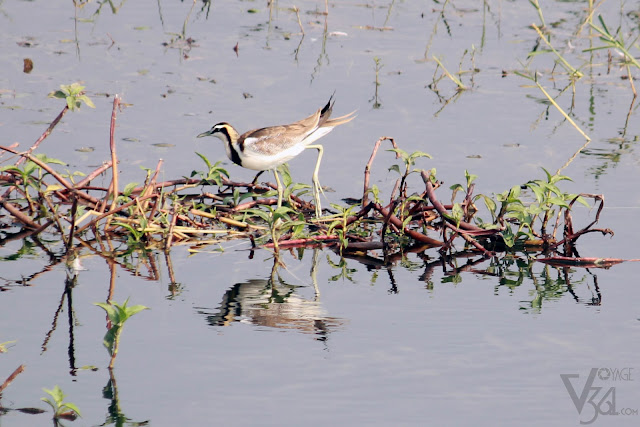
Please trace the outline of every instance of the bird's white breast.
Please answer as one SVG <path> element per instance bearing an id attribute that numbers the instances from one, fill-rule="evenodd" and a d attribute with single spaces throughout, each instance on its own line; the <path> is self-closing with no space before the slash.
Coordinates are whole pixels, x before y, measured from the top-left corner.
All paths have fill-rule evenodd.
<path id="1" fill-rule="evenodd" d="M 260 153 L 251 149 L 250 138 L 245 141 L 245 150 L 241 155 L 242 165 L 243 167 L 255 170 L 266 170 L 273 169 L 287 162 L 301 153 L 305 149 L 305 145 L 298 144 L 280 152 L 272 155 L 265 155 L 264 153 Z"/>

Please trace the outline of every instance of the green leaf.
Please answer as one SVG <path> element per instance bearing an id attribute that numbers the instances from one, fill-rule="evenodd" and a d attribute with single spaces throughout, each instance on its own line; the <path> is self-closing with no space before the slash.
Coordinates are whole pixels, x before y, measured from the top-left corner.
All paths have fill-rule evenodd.
<path id="1" fill-rule="evenodd" d="M 282 178 L 282 182 L 285 188 L 290 187 L 293 181 L 290 174 L 289 169 L 286 163 L 278 167 L 278 169 L 280 172 Z"/>
<path id="2" fill-rule="evenodd" d="M 67 166 L 67 164 L 61 160 L 50 157 L 45 154 L 36 154 L 34 157 L 44 163 L 55 165 L 58 165 Z"/>
<path id="3" fill-rule="evenodd" d="M 581 196 L 580 196 L 575 200 L 577 201 L 583 205 L 588 208 L 592 208 L 591 207 L 587 201 Z M 566 198 L 569 200 L 573 200 L 576 196 L 575 194 L 571 194 Z"/>
<path id="4" fill-rule="evenodd" d="M 212 166 L 210 162 L 204 155 L 197 152 L 195 153 L 204 161 L 206 165 L 208 170 L 212 169 Z"/>
<path id="5" fill-rule="evenodd" d="M 504 231 L 502 232 L 502 236 L 506 246 L 510 248 L 514 246 L 515 241 L 515 237 L 513 234 L 513 232 L 510 227 L 506 227 Z"/>
<path id="6" fill-rule="evenodd" d="M 45 402 L 49 405 L 50 405 L 53 411 L 56 412 L 56 407 L 52 401 L 47 398 L 43 397 L 40 399 Z M 46 391 L 48 390 L 44 389 L 42 390 Z"/>
<path id="7" fill-rule="evenodd" d="M 556 182 L 565 180 L 568 181 L 573 181 L 570 177 L 563 175 L 554 175 L 550 181 L 551 184 L 555 184 Z"/>
<path id="8" fill-rule="evenodd" d="M 544 189 L 539 186 L 532 183 L 528 183 L 527 186 L 529 189 L 533 191 L 536 197 L 538 203 L 541 203 L 543 199 L 544 200 L 545 196 L 545 192 Z"/>
<path id="9" fill-rule="evenodd" d="M 611 37 L 611 34 L 608 29 L 606 25 L 602 16 L 603 15 L 598 15 L 598 19 L 600 23 L 601 24 L 604 31 L 607 35 Z"/>
<path id="10" fill-rule="evenodd" d="M 136 306 L 127 307 L 127 318 L 128 318 L 144 310 L 145 310 L 150 308 L 142 305 L 134 305 Z"/>
<path id="11" fill-rule="evenodd" d="M 422 157 L 431 158 L 433 157 L 429 154 L 421 151 L 416 151 L 412 153 L 411 153 L 409 157 L 409 160 L 413 163 L 415 159 Z"/>
<path id="12" fill-rule="evenodd" d="M 104 303 L 95 303 L 93 304 L 102 308 L 106 311 L 110 321 L 113 323 L 117 323 L 117 320 L 116 322 L 117 316 L 116 309 L 113 305 Z"/>
<path id="13" fill-rule="evenodd" d="M 452 194 L 451 199 L 452 203 L 454 201 L 458 191 L 464 191 L 464 188 L 459 184 L 455 184 L 451 186 L 450 185 L 450 190 L 452 190 Z"/>
<path id="14" fill-rule="evenodd" d="M 456 222 L 456 227 L 459 227 L 461 221 L 464 215 L 464 211 L 459 203 L 455 203 L 452 208 L 451 211 L 452 216 Z"/>
<path id="15" fill-rule="evenodd" d="M 56 406 L 52 405 L 55 409 L 56 408 L 63 402 L 65 396 L 63 392 L 60 387 L 57 385 L 52 389 L 51 390 L 44 388 L 42 390 L 53 398 L 55 405 Z M 49 402 L 47 398 L 42 398 L 43 401 L 48 401 L 51 405 L 50 400 Z"/>
<path id="16" fill-rule="evenodd" d="M 91 99 L 87 96 L 86 95 L 82 95 L 77 98 L 80 101 L 84 102 L 87 106 L 91 108 L 95 108 L 95 106 Z M 79 108 L 79 105 L 78 106 Z"/>
<path id="17" fill-rule="evenodd" d="M 0 167 L 0 172 L 10 171 L 21 172 L 22 172 L 18 167 L 11 165 L 6 165 L 8 166 L 4 166 Z"/>
<path id="18" fill-rule="evenodd" d="M 139 183 L 135 182 L 130 182 L 132 183 L 127 184 L 124 189 L 123 188 L 122 194 L 128 197 L 130 196 L 132 191 L 137 187 Z"/>
<path id="19" fill-rule="evenodd" d="M 48 94 L 48 97 L 52 98 L 56 98 L 63 99 L 67 97 L 67 94 L 59 90 L 57 90 Z"/>
<path id="20" fill-rule="evenodd" d="M 30 160 L 25 163 L 23 174 L 24 177 L 29 177 L 39 166 Z"/>
<path id="21" fill-rule="evenodd" d="M 509 192 L 508 201 L 511 202 L 519 201 L 518 199 L 521 193 L 521 187 L 518 185 L 514 185 Z"/>
<path id="22" fill-rule="evenodd" d="M 400 156 L 402 159 L 406 160 L 409 156 L 407 152 L 401 149 L 397 148 L 392 148 L 394 149 L 389 149 L 385 151 L 393 152 Z"/>
<path id="23" fill-rule="evenodd" d="M 485 203 L 486 208 L 493 214 L 491 215 L 495 215 L 496 205 L 495 201 L 485 195 L 481 195 Z"/>
<path id="24" fill-rule="evenodd" d="M 388 171 L 394 171 L 398 173 L 400 175 L 402 175 L 402 172 L 400 170 L 399 165 L 395 164 L 388 168 Z"/>
<path id="25" fill-rule="evenodd" d="M 473 174 L 469 174 L 469 173 L 466 169 L 465 171 L 465 175 L 467 183 L 467 187 L 468 187 L 477 179 L 478 175 Z"/>
<path id="26" fill-rule="evenodd" d="M 409 224 L 412 220 L 413 218 L 411 216 L 407 216 L 404 220 L 402 226 L 402 228 L 403 230 L 407 228 Z"/>
<path id="27" fill-rule="evenodd" d="M 120 330 L 120 325 L 115 325 L 110 328 L 105 334 L 103 338 L 103 346 L 107 349 L 110 356 L 113 356 L 114 343 L 115 343 L 118 331 Z"/>
<path id="28" fill-rule="evenodd" d="M 548 199 L 548 203 L 550 203 L 554 205 L 566 208 L 569 208 L 569 204 L 563 199 L 558 197 L 553 197 Z"/>

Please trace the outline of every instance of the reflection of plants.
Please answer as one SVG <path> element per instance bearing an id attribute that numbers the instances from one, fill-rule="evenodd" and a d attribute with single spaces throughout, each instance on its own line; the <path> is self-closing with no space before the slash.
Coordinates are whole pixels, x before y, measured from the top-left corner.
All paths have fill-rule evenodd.
<path id="1" fill-rule="evenodd" d="M 104 337 L 103 342 L 112 358 L 108 367 L 112 369 L 118 352 L 120 338 L 125 322 L 131 317 L 139 312 L 149 308 L 142 305 L 137 305 L 129 307 L 127 305 L 129 300 L 128 299 L 121 305 L 114 302 L 109 304 L 103 303 L 93 303 L 96 305 L 104 309 L 109 317 L 110 327 Z"/>
<path id="2" fill-rule="evenodd" d="M 304 215 L 286 206 L 281 206 L 280 208 L 274 209 L 268 206 L 268 212 L 260 209 L 251 209 L 246 212 L 251 216 L 259 218 L 267 224 L 275 251 L 278 252 L 279 248 L 278 243 L 280 238 L 285 232 L 292 231 L 294 236 L 298 236 L 303 230 L 306 225 L 306 221 L 304 219 Z M 298 218 L 292 220 L 292 216 Z"/>
<path id="3" fill-rule="evenodd" d="M 465 90 L 468 89 L 466 85 L 464 85 L 460 79 L 448 71 L 447 69 L 441 61 L 434 55 L 433 54 L 432 58 L 438 65 L 443 71 L 444 74 L 452 81 L 457 85 L 459 91 Z"/>
<path id="4" fill-rule="evenodd" d="M 327 280 L 332 281 L 337 281 L 341 279 L 346 279 L 351 282 L 354 282 L 352 275 L 358 271 L 353 268 L 348 268 L 346 258 L 341 257 L 339 262 L 336 265 L 327 255 L 327 262 L 332 268 L 341 270 L 338 274 L 332 276 Z"/>
<path id="5" fill-rule="evenodd" d="M 527 79 L 533 82 L 536 86 L 545 96 L 548 100 L 563 116 L 576 130 L 583 135 L 587 141 L 591 141 L 591 139 L 574 121 L 558 104 L 555 100 L 545 89 L 538 81 L 536 73 L 529 74 L 517 71 L 513 72 L 519 76 Z"/>
<path id="6" fill-rule="evenodd" d="M 349 218 L 354 215 L 355 206 L 345 207 L 335 204 L 331 204 L 332 207 L 338 211 L 337 219 L 330 223 L 327 233 L 329 235 L 334 234 L 338 236 L 339 242 L 340 253 L 347 248 L 349 242 L 347 236 L 349 229 Z M 355 222 L 351 224 L 355 229 L 357 224 Z"/>
<path id="7" fill-rule="evenodd" d="M 65 419 L 74 420 L 77 416 L 81 416 L 80 412 L 77 406 L 70 402 L 64 402 L 65 395 L 57 384 L 51 391 L 43 387 L 43 391 L 47 393 L 51 398 L 44 397 L 40 399 L 50 405 L 54 412 L 54 420 L 57 420 L 61 418 Z"/>
<path id="8" fill-rule="evenodd" d="M 13 344 L 18 341 L 13 340 L 15 341 L 8 341 L 0 343 L 0 353 L 4 353 L 7 351 L 7 347 L 9 344 Z"/>

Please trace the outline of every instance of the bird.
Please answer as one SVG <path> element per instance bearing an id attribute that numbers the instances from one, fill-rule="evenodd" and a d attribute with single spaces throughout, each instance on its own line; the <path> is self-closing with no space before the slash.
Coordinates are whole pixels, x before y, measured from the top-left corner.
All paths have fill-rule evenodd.
<path id="1" fill-rule="evenodd" d="M 290 124 L 267 127 L 251 130 L 240 135 L 236 129 L 227 122 L 221 122 L 212 126 L 210 130 L 201 133 L 196 137 L 214 136 L 220 139 L 224 144 L 227 157 L 236 164 L 245 168 L 260 171 L 256 178 L 265 170 L 272 170 L 277 184 L 278 199 L 277 204 L 278 209 L 282 206 L 283 190 L 276 168 L 287 162 L 300 154 L 305 149 L 318 149 L 318 156 L 312 179 L 316 217 L 321 217 L 320 193 L 321 189 L 318 179 L 318 173 L 323 153 L 323 146 L 313 143 L 333 130 L 336 126 L 350 122 L 356 117 L 355 111 L 337 118 L 330 118 L 335 101 L 332 95 L 324 107 L 320 108 L 313 114 L 305 118 Z"/>

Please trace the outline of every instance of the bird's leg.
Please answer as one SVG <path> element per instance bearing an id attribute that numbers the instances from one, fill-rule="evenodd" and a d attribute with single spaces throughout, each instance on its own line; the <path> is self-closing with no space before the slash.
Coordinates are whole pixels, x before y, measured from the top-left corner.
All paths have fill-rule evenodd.
<path id="1" fill-rule="evenodd" d="M 283 193 L 284 193 L 280 179 L 277 172 L 277 168 L 274 168 L 273 170 L 277 186 L 278 197 L 277 208 L 280 208 L 282 205 Z"/>
<path id="2" fill-rule="evenodd" d="M 320 197 L 320 192 L 324 193 L 321 186 L 319 182 L 318 175 L 320 165 L 323 153 L 323 145 L 309 145 L 305 148 L 312 149 L 318 149 L 318 156 L 315 168 L 313 174 L 312 179 L 313 189 L 315 204 L 315 208 L 316 218 L 320 218 L 322 214 L 321 204 Z"/>
<path id="3" fill-rule="evenodd" d="M 252 185 L 257 185 L 258 178 L 259 178 L 261 174 L 265 172 L 266 171 L 262 170 L 257 173 L 252 182 Z"/>

